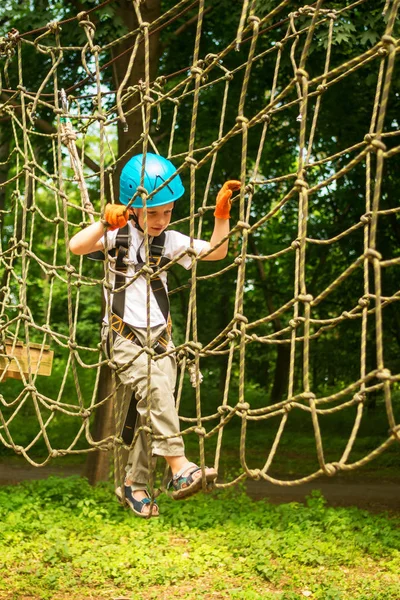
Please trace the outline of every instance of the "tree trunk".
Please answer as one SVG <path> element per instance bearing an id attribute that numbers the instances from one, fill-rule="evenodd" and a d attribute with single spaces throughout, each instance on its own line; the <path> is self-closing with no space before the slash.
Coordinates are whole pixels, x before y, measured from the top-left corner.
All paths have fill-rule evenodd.
<path id="1" fill-rule="evenodd" d="M 5 183 L 8 178 L 8 173 L 9 165 L 7 161 L 9 154 L 11 137 L 5 126 L 4 128 L 0 128 L 0 185 L 1 183 L 0 192 L 0 210 L 2 211 L 6 209 L 6 188 Z M 8 271 L 4 270 L 3 273 L 0 284 L 0 303 L 4 297 L 4 287 L 7 281 Z M 1 216 L 0 221 L 0 234 L 2 237 L 3 229 L 4 216 Z"/>
<path id="2" fill-rule="evenodd" d="M 289 344 L 277 344 L 277 357 L 275 365 L 274 378 L 271 394 L 271 402 L 278 402 L 282 399 L 287 389 L 290 364 L 290 348 Z M 267 277 L 263 265 L 260 261 L 256 261 L 259 274 L 262 291 L 270 314 L 274 313 L 274 308 L 271 293 L 268 286 Z M 259 255 L 259 253 L 253 236 L 249 236 L 249 245 L 253 254 Z M 274 331 L 276 332 L 282 329 L 281 319 L 276 316 L 273 320 Z"/>
<path id="3" fill-rule="evenodd" d="M 90 484 L 93 485 L 100 481 L 105 481 L 109 479 L 110 471 L 110 453 L 105 451 L 96 451 L 88 454 L 85 466 L 85 475 L 88 479 Z M 99 441 L 112 434 L 114 427 L 113 405 L 110 400 L 97 408 L 95 414 L 93 437 L 95 441 Z M 99 383 L 99 388 L 97 398 L 99 402 L 111 392 L 111 384 L 112 382 L 109 367 L 105 365 L 101 369 Z"/>
<path id="4" fill-rule="evenodd" d="M 127 153 L 123 160 L 118 163 L 114 178 L 114 197 L 118 199 L 119 179 L 121 168 L 131 156 L 142 152 L 141 143 L 130 152 L 130 148 L 139 140 L 143 131 L 142 114 L 140 109 L 126 116 L 128 130 L 124 131 L 122 124 L 118 123 L 118 155 L 121 156 Z M 110 452 L 94 452 L 88 455 L 86 467 L 86 475 L 93 486 L 98 482 L 109 478 L 110 468 Z M 114 433 L 114 427 L 113 406 L 111 401 L 99 407 L 95 412 L 94 430 L 97 441 Z M 145 80 L 145 46 L 143 40 L 139 47 L 131 73 L 125 87 L 137 85 L 140 80 Z M 118 11 L 120 19 L 131 31 L 137 28 L 138 23 L 131 1 L 122 0 Z M 141 14 L 144 22 L 150 23 L 160 15 L 160 0 L 147 0 L 144 4 L 140 5 Z M 114 83 L 116 90 L 123 80 L 127 71 L 131 52 L 128 52 L 115 61 L 114 70 Z M 158 67 L 158 46 L 159 34 L 150 35 L 150 79 L 154 80 Z M 107 366 L 103 368 L 100 378 L 98 396 L 99 400 L 107 396 L 111 389 L 111 373 Z M 133 45 L 134 39 L 130 38 L 116 46 L 114 51 L 116 56 Z M 133 108 L 140 100 L 139 95 L 135 95 L 124 107 L 124 113 Z"/>
<path id="5" fill-rule="evenodd" d="M 140 108 L 126 117 L 127 123 L 127 132 L 122 123 L 118 121 L 118 156 L 127 155 L 117 166 L 114 181 L 118 184 L 120 171 L 128 159 L 132 156 L 142 152 L 142 143 L 133 148 L 143 132 L 142 112 Z M 114 82 L 117 89 L 121 84 L 126 74 L 132 50 L 127 50 L 132 47 L 134 42 L 133 38 L 129 38 L 114 48 L 115 56 L 126 50 L 129 51 L 116 61 L 114 68 Z M 145 82 L 145 47 L 144 38 L 141 40 L 130 76 L 124 87 L 135 86 L 141 81 Z M 149 53 L 150 81 L 155 80 L 158 70 L 159 46 L 159 32 L 149 36 Z M 143 21 L 150 23 L 160 16 L 161 8 L 161 0 L 146 0 L 146 2 L 140 5 L 140 9 Z M 123 1 L 119 10 L 119 15 L 121 19 L 130 30 L 134 30 L 139 26 L 131 1 Z M 139 94 L 134 94 L 124 105 L 124 114 L 133 109 L 140 101 Z"/>
<path id="6" fill-rule="evenodd" d="M 8 178 L 8 173 L 9 165 L 7 161 L 9 155 L 10 147 L 10 143 L 11 137 L 7 127 L 0 127 L 0 194 L 0 210 L 5 210 L 6 185 L 4 185 Z M 0 232 L 2 231 L 3 219 L 0 222 Z"/>

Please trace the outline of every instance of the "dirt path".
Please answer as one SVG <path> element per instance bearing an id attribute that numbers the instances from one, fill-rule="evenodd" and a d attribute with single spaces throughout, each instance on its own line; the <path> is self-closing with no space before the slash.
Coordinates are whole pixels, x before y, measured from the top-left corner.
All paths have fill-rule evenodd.
<path id="1" fill-rule="evenodd" d="M 264 481 L 255 481 L 249 480 L 246 484 L 248 495 L 256 500 L 267 499 L 272 503 L 304 502 L 306 498 L 314 488 L 320 490 L 330 506 L 340 506 L 347 507 L 354 506 L 374 512 L 389 511 L 400 514 L 400 480 L 394 481 L 365 481 L 359 472 L 357 479 L 348 475 L 332 478 L 321 478 L 313 482 L 292 487 L 277 486 Z M 31 467 L 29 463 L 23 462 L 17 464 L 13 462 L 7 463 L 0 462 L 0 485 L 14 485 L 27 480 L 43 479 L 51 476 L 66 477 L 74 475 L 82 475 L 83 465 L 69 466 L 50 465 L 42 468 Z"/>

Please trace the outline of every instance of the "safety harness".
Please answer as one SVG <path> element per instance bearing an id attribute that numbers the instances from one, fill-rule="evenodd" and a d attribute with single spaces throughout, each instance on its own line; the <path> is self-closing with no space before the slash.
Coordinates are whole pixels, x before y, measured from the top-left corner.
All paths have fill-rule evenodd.
<path id="1" fill-rule="evenodd" d="M 115 267 L 116 272 L 110 324 L 114 342 L 118 335 L 142 346 L 141 342 L 130 325 L 123 321 L 125 306 L 125 288 L 121 292 L 116 292 L 126 284 L 126 274 L 128 267 L 127 260 L 129 249 L 129 224 L 118 230 L 116 238 L 116 248 L 111 250 L 110 254 L 116 256 Z M 164 353 L 171 338 L 172 320 L 171 322 L 169 299 L 164 285 L 160 277 L 156 276 L 150 280 L 151 289 L 167 324 L 166 328 L 153 343 L 152 347 L 157 354 Z M 156 272 L 171 261 L 163 255 L 166 235 L 163 231 L 159 236 L 152 238 L 149 249 L 149 264 Z M 132 395 L 122 429 L 121 436 L 123 440 L 128 446 L 132 443 L 137 415 L 135 395 Z M 89 253 L 88 257 L 93 260 L 105 260 L 105 254 L 101 251 Z M 141 245 L 137 252 L 135 270 L 138 271 L 145 265 L 140 256 Z M 109 346 L 107 352 L 110 357 Z"/>
<path id="2" fill-rule="evenodd" d="M 126 272 L 128 267 L 125 259 L 127 258 L 129 249 L 129 224 L 119 230 L 116 239 L 116 247 L 117 251 L 115 267 L 116 271 L 112 308 L 111 322 L 110 326 L 113 331 L 114 338 L 119 335 L 139 345 L 142 345 L 130 325 L 125 323 L 123 320 L 125 305 L 125 289 L 118 293 L 117 290 L 125 285 L 126 281 Z M 150 285 L 155 298 L 160 309 L 167 324 L 166 328 L 155 341 L 152 346 L 157 354 L 164 353 L 171 337 L 171 327 L 170 308 L 168 296 L 164 284 L 158 275 L 150 280 Z M 158 236 L 153 238 L 150 244 L 149 251 L 149 265 L 155 271 L 160 269 L 171 261 L 163 255 L 166 234 L 163 232 Z M 135 270 L 138 271 L 146 264 L 142 261 L 140 254 L 141 245 L 137 251 Z"/>
<path id="3" fill-rule="evenodd" d="M 119 335 L 141 346 L 141 342 L 130 325 L 124 322 L 124 317 L 126 293 L 126 274 L 128 267 L 127 260 L 130 240 L 129 225 L 119 229 L 116 237 L 115 260 L 115 280 L 110 324 L 113 334 L 113 341 Z M 152 347 L 157 354 L 164 353 L 171 338 L 172 324 L 170 314 L 170 306 L 167 292 L 160 276 L 155 276 L 150 281 L 150 285 L 155 298 L 167 324 L 165 329 L 153 343 Z M 149 248 L 149 266 L 156 272 L 169 263 L 170 259 L 163 256 L 166 235 L 164 231 L 158 236 L 152 238 Z M 88 254 L 89 258 L 93 260 L 105 260 L 104 252 L 99 251 Z M 140 254 L 141 245 L 136 254 L 137 262 L 135 269 L 137 273 L 145 264 L 142 260 Z M 119 288 L 124 288 L 118 293 Z"/>

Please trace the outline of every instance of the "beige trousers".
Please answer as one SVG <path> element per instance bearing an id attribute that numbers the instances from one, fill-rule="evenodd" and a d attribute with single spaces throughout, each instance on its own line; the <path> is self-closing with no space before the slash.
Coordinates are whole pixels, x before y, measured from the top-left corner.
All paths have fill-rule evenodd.
<path id="1" fill-rule="evenodd" d="M 150 402 L 150 424 L 153 436 L 172 436 L 167 439 L 152 439 L 151 452 L 152 457 L 163 456 L 184 456 L 184 446 L 182 437 L 178 435 L 180 431 L 179 418 L 176 410 L 174 393 L 176 382 L 176 360 L 174 355 L 170 355 L 156 361 L 151 361 L 150 387 L 147 383 L 148 357 L 147 353 L 143 353 L 134 360 L 130 366 L 123 370 L 118 375 L 123 385 L 133 390 L 137 403 L 137 417 L 135 431 L 140 427 L 147 425 L 147 407 Z M 133 489 L 144 489 L 149 481 L 149 468 L 155 468 L 156 457 L 153 461 L 153 465 L 149 466 L 148 455 L 148 434 L 141 430 L 129 454 L 126 469 L 127 476 L 133 483 Z M 129 363 L 142 348 L 138 345 L 118 335 L 113 344 L 113 360 L 120 368 Z M 151 327 L 151 337 L 152 343 L 165 328 L 165 326 Z M 102 341 L 103 347 L 106 351 L 109 327 L 104 323 L 102 330 Z M 133 329 L 140 341 L 145 345 L 147 333 L 145 329 Z M 131 394 L 127 394 L 126 406 L 122 407 L 123 413 L 123 421 L 128 410 Z M 174 343 L 170 342 L 168 349 L 172 349 Z"/>

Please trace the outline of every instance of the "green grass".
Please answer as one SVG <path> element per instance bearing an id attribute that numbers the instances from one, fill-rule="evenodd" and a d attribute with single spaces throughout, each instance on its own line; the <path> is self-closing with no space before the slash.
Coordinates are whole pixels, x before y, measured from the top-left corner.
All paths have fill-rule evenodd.
<path id="1" fill-rule="evenodd" d="M 326 507 L 324 499 L 315 491 L 305 505 L 293 503 L 275 506 L 263 501 L 253 502 L 239 489 L 205 495 L 200 494 L 184 502 L 175 502 L 165 496 L 160 496 L 161 518 L 142 521 L 119 506 L 113 497 L 112 486 L 106 484 L 91 488 L 83 478 L 50 478 L 39 482 L 31 482 L 0 490 L 0 600 L 69 600 L 126 598 L 133 599 L 165 599 L 175 597 L 184 599 L 299 600 L 309 597 L 314 600 L 398 600 L 400 596 L 400 519 L 383 514 L 375 515 L 356 509 L 335 509 Z"/>

